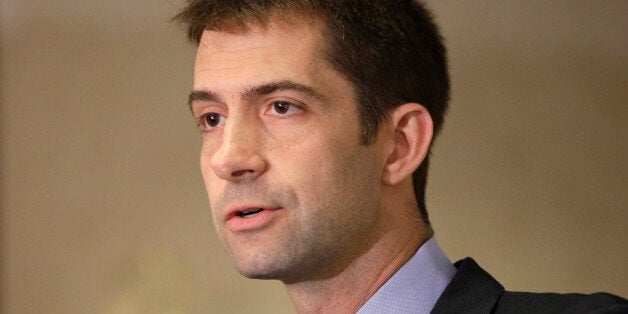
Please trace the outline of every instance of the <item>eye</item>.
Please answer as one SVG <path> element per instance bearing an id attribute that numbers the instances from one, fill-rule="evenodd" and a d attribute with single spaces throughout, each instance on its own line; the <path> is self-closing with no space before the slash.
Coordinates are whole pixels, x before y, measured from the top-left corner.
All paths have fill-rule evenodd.
<path id="1" fill-rule="evenodd" d="M 277 101 L 273 102 L 272 107 L 270 110 L 270 114 L 284 116 L 295 114 L 297 112 L 302 109 L 300 107 L 291 103 L 283 101 Z"/>
<path id="2" fill-rule="evenodd" d="M 202 131 L 210 131 L 215 128 L 225 123 L 226 117 L 217 113 L 207 113 L 200 118 L 200 123 Z"/>

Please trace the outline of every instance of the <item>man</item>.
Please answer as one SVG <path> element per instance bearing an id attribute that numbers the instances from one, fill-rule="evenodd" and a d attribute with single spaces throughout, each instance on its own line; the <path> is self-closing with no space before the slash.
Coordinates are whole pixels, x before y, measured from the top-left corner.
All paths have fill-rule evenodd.
<path id="1" fill-rule="evenodd" d="M 209 197 L 215 228 L 237 270 L 249 278 L 282 280 L 298 312 L 378 313 L 511 312 L 559 311 L 584 312 L 596 309 L 627 311 L 626 300 L 606 294 L 584 295 L 533 294 L 504 292 L 504 288 L 469 258 L 452 265 L 434 240 L 424 200 L 430 144 L 440 129 L 447 106 L 449 87 L 445 50 L 440 35 L 426 8 L 412 1 L 290 0 L 231 0 L 191 1 L 175 19 L 187 25 L 189 38 L 198 45 L 190 107 L 202 130 L 201 168 Z"/>

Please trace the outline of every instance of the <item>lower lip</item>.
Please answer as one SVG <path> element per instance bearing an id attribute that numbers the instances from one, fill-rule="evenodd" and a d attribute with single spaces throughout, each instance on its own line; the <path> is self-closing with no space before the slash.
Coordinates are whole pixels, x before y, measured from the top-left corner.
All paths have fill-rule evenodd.
<path id="1" fill-rule="evenodd" d="M 230 218 L 226 223 L 229 228 L 233 231 L 246 231 L 258 229 L 265 227 L 271 223 L 273 219 L 281 209 L 266 209 L 251 217 L 246 218 L 237 215 Z"/>

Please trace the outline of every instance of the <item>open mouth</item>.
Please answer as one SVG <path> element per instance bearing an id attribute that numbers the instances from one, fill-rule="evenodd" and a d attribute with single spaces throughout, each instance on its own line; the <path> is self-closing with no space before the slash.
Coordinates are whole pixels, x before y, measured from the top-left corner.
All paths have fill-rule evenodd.
<path id="1" fill-rule="evenodd" d="M 253 217 L 257 215 L 265 209 L 262 208 L 253 208 L 243 211 L 238 211 L 236 215 L 244 218 L 248 218 Z"/>
<path id="2" fill-rule="evenodd" d="M 263 230 L 267 227 L 273 224 L 276 219 L 276 212 L 282 208 L 278 207 L 263 207 L 264 205 L 256 205 L 251 204 L 232 209 L 225 217 L 225 222 L 231 230 L 232 232 L 257 231 Z"/>

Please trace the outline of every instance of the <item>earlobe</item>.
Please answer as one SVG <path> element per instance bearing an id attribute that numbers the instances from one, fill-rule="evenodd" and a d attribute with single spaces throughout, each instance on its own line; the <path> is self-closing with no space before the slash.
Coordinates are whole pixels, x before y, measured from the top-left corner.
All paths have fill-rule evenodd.
<path id="1" fill-rule="evenodd" d="M 429 150 L 433 134 L 433 123 L 430 115 L 426 108 L 419 104 L 415 103 L 407 103 L 398 107 L 392 112 L 390 121 L 394 135 L 394 147 L 388 156 L 385 165 L 383 176 L 384 183 L 390 185 L 395 185 L 410 177 L 413 173 L 425 159 Z"/>

